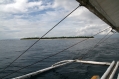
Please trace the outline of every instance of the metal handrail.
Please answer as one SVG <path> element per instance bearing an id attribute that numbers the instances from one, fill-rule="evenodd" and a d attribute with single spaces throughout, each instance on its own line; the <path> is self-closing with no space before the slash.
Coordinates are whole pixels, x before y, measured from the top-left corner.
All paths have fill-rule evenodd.
<path id="1" fill-rule="evenodd" d="M 38 75 L 42 73 L 53 69 L 67 64 L 75 62 L 81 63 L 90 64 L 103 65 L 110 65 L 111 63 L 107 62 L 103 62 L 91 61 L 77 60 L 79 59 L 75 60 L 65 60 L 58 62 L 54 64 L 49 67 L 39 70 L 35 72 L 30 73 L 25 75 L 14 78 L 11 79 L 23 79 L 30 78 L 34 76 Z"/>

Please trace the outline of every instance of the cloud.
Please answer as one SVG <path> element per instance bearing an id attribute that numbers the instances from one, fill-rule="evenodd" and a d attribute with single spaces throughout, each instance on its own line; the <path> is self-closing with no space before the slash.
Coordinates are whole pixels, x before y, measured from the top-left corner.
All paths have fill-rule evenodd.
<path id="1" fill-rule="evenodd" d="M 56 8 L 64 8 L 66 10 L 70 10 L 75 8 L 73 7 L 78 7 L 76 6 L 80 4 L 77 2 L 75 1 L 77 0 L 54 0 L 54 2 L 53 7 Z M 74 6 L 74 4 L 75 4 L 75 5 Z"/>
<path id="2" fill-rule="evenodd" d="M 0 9 L 1 10 L 5 12 L 17 13 L 20 12 L 27 12 L 29 8 L 38 7 L 41 9 L 44 9 L 39 7 L 40 5 L 41 7 L 42 1 L 34 2 L 29 2 L 28 4 L 28 0 L 14 0 L 13 3 L 5 4 L 0 5 L 1 8 Z"/>
<path id="3" fill-rule="evenodd" d="M 1 0 L 0 3 L 0 33 L 1 31 L 0 37 L 3 38 L 17 38 L 37 36 L 41 36 L 45 33 L 57 23 L 69 13 L 80 4 L 74 0 L 36 0 L 38 1 L 32 0 Z M 84 7 L 80 7 L 61 23 L 48 34 L 47 36 L 67 36 L 86 35 L 91 35 L 96 33 L 102 29 L 103 29 L 109 26 L 106 24 L 89 11 L 85 8 Z M 108 33 L 106 32 L 102 33 L 104 34 Z"/>

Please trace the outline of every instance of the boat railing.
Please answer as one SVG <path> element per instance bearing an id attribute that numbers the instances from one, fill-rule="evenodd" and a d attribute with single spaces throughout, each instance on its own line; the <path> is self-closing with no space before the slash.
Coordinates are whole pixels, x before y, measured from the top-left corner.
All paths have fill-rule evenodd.
<path id="1" fill-rule="evenodd" d="M 106 71 L 100 79 L 113 79 L 114 76 L 119 65 L 119 62 L 116 63 L 115 61 L 112 61 L 112 63 L 108 62 L 103 62 L 91 61 L 87 61 L 81 60 L 75 59 L 77 60 L 65 60 L 58 62 L 54 64 L 49 67 L 39 70 L 35 72 L 30 73 L 25 75 L 14 78 L 11 79 L 27 79 L 32 77 L 35 76 L 39 75 L 44 72 L 51 70 L 55 68 L 61 67 L 61 66 L 75 62 L 87 64 L 101 65 L 105 65 L 109 66 Z M 117 78 L 118 79 L 119 79 L 119 77 Z"/>

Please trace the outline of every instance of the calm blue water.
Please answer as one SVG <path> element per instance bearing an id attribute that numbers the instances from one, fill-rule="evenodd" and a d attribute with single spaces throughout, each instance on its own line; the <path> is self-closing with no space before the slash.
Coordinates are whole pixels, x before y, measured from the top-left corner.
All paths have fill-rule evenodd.
<path id="1" fill-rule="evenodd" d="M 17 70 L 22 67 L 29 65 L 43 58 L 58 52 L 70 46 L 75 43 L 80 41 L 84 39 L 58 39 L 56 40 L 42 40 L 40 41 L 33 47 L 21 57 L 13 64 L 7 69 L 4 72 L 0 73 L 0 77 L 1 77 L 13 72 L 13 71 Z M 102 76 L 103 72 L 106 70 L 107 66 L 91 65 L 76 63 L 71 63 L 73 64 L 66 65 L 56 69 L 49 71 L 31 79 L 89 79 L 94 75 L 98 75 Z M 58 55 L 51 58 L 47 59 L 44 61 L 28 68 L 24 69 L 5 78 L 3 79 L 8 79 L 25 74 L 47 67 L 51 66 L 54 63 L 63 60 L 70 59 L 74 59 L 78 58 L 84 54 L 89 50 L 89 48 L 93 47 L 100 39 L 88 39 L 90 40 L 81 43 L 59 54 Z M 32 44 L 37 40 L 1 40 L 0 43 L 0 71 L 5 67 L 17 57 Z M 88 53 L 84 59 L 85 60 L 105 61 L 111 62 L 113 60 L 119 61 L 119 39 L 110 38 L 112 39 L 108 39 L 106 42 L 102 43 L 96 48 Z M 116 77 L 114 78 L 116 79 Z"/>

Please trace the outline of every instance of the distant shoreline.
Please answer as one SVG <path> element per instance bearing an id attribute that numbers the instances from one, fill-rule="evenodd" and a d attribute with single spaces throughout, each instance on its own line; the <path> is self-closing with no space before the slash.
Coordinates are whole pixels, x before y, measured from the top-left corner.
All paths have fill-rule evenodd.
<path id="1" fill-rule="evenodd" d="M 95 38 L 92 36 L 76 36 L 74 37 L 46 37 L 42 38 L 38 37 L 34 37 L 22 38 L 19 40 L 26 40 L 39 39 L 69 39 L 82 38 Z"/>

